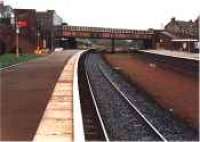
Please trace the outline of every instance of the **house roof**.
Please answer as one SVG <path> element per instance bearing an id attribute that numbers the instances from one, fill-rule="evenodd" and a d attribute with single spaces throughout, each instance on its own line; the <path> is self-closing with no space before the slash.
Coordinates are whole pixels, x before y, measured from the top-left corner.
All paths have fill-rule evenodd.
<path id="1" fill-rule="evenodd" d="M 178 38 L 174 35 L 166 31 L 163 31 L 160 33 L 172 39 L 176 39 Z"/>
<path id="2" fill-rule="evenodd" d="M 176 24 L 180 27 L 184 28 L 185 29 L 192 27 L 194 23 L 191 21 L 188 22 L 184 21 L 176 20 Z"/>

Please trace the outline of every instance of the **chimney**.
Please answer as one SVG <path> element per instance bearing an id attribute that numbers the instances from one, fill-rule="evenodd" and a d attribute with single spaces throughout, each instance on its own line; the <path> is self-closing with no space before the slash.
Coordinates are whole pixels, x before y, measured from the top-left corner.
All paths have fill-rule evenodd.
<path id="1" fill-rule="evenodd" d="M 175 16 L 174 18 L 173 16 L 171 19 L 171 22 L 175 22 L 176 20 Z"/>
<path id="2" fill-rule="evenodd" d="M 192 20 L 188 20 L 190 21 L 188 22 L 192 24 L 194 22 Z"/>

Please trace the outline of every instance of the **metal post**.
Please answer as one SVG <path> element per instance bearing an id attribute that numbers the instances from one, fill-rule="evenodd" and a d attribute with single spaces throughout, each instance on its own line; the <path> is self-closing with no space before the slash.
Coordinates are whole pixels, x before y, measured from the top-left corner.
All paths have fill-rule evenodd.
<path id="1" fill-rule="evenodd" d="M 40 32 L 38 30 L 37 37 L 37 49 L 39 53 L 40 47 Z"/>
<path id="2" fill-rule="evenodd" d="M 200 50 L 200 14 L 198 17 L 198 28 L 199 26 L 198 31 L 198 44 L 197 42 L 198 45 L 197 46 Z"/>
<path id="3" fill-rule="evenodd" d="M 19 31 L 20 33 L 18 25 L 16 25 L 16 57 L 19 57 Z"/>
<path id="4" fill-rule="evenodd" d="M 114 53 L 115 51 L 115 41 L 116 40 L 112 39 L 112 51 L 110 52 Z"/>
<path id="5" fill-rule="evenodd" d="M 54 42 L 53 39 L 54 41 L 54 39 L 52 31 L 51 30 L 50 37 L 51 35 L 50 39 L 51 49 L 52 53 L 54 49 L 54 44 L 53 46 Z"/>

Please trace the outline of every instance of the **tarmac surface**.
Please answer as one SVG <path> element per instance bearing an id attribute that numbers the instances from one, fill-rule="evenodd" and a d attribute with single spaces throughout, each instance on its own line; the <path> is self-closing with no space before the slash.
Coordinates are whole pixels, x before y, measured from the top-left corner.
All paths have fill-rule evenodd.
<path id="1" fill-rule="evenodd" d="M 19 141 L 31 141 L 36 133 L 38 126 L 42 117 L 47 104 L 55 85 L 58 78 L 64 66 L 70 57 L 75 54 L 78 50 L 68 50 L 61 52 L 56 52 L 46 57 L 34 60 L 12 68 L 1 71 L 1 103 L 0 107 L 1 113 L 1 131 L 0 140 Z"/>

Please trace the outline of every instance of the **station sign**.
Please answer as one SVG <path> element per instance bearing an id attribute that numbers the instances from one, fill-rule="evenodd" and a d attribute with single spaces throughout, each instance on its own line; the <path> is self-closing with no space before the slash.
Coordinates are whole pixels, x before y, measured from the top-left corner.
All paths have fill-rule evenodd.
<path id="1" fill-rule="evenodd" d="M 25 20 L 19 20 L 21 21 L 17 21 L 17 25 L 19 28 L 23 28 L 28 27 L 28 22 Z"/>

